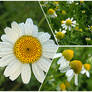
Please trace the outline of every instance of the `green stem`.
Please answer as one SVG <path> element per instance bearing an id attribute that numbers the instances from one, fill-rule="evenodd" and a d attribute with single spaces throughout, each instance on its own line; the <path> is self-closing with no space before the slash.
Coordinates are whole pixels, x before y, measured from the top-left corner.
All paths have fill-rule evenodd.
<path id="1" fill-rule="evenodd" d="M 39 28 L 45 19 L 45 17 L 43 16 L 38 25 Z"/>

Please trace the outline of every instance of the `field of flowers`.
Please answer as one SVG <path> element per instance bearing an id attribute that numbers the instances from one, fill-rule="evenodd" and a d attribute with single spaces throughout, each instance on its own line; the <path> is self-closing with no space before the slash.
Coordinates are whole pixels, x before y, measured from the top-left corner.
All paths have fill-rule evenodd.
<path id="1" fill-rule="evenodd" d="M 40 2 L 43 9 L 51 26 L 53 31 L 56 36 L 57 40 L 60 46 L 61 45 L 92 45 L 92 11 L 91 13 L 92 7 L 92 2 L 90 1 L 85 1 L 82 0 L 78 1 L 58 1 L 60 2 L 56 1 L 57 2 L 53 1 L 48 1 L 50 2 L 44 1 Z"/>
<path id="2" fill-rule="evenodd" d="M 63 47 L 65 48 L 60 47 L 58 50 L 58 53 L 62 53 L 62 56 L 53 60 L 53 62 L 50 68 L 48 73 L 47 74 L 46 78 L 40 90 L 44 91 L 46 90 L 50 91 L 55 90 L 59 90 L 57 91 L 61 90 L 74 91 L 91 91 L 92 89 L 91 84 L 92 86 L 92 61 L 91 63 L 92 59 L 92 47 Z M 70 67 L 71 66 L 71 67 L 70 73 L 69 71 L 67 72 L 67 68 L 68 68 L 68 70 L 70 69 L 70 68 L 69 69 L 68 67 L 68 62 Z M 72 70 L 72 68 L 75 74 L 73 76 Z M 78 74 L 77 79 L 79 80 L 76 80 L 76 75 Z M 84 71 L 83 69 L 83 65 L 85 69 Z"/>

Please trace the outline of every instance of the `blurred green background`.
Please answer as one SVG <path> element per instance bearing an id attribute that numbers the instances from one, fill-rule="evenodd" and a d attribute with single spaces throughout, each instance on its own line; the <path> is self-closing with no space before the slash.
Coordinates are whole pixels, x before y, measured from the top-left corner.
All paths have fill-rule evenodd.
<path id="1" fill-rule="evenodd" d="M 74 83 L 74 77 L 69 84 L 70 84 L 69 88 L 68 86 L 66 90 L 69 91 L 92 91 L 92 47 L 60 47 L 58 50 L 58 52 L 62 52 L 63 50 L 70 49 L 74 51 L 74 56 L 72 60 L 70 61 L 75 60 L 77 60 L 75 59 L 80 60 L 84 65 L 84 63 L 88 63 L 91 64 L 90 77 L 91 78 L 87 78 L 85 74 L 84 75 L 80 74 L 79 73 L 78 80 L 78 86 L 75 86 Z M 67 79 L 68 78 L 66 78 L 64 73 L 60 73 L 59 68 L 58 70 L 59 66 L 58 64 L 57 66 L 57 60 L 60 58 L 55 58 L 57 59 L 54 59 L 47 75 L 43 84 L 42 85 L 41 89 L 39 90 L 44 91 L 46 90 L 49 91 L 61 90 L 60 88 L 60 84 L 64 82 L 64 84 Z"/>
<path id="2" fill-rule="evenodd" d="M 35 24 L 39 27 L 39 31 L 42 31 L 50 33 L 52 35 L 47 23 L 44 16 L 39 4 L 37 1 L 29 1 L 31 2 L 27 1 L 28 2 L 24 1 L 6 1 L 2 2 L 1 0 L 0 5 L 0 37 L 4 32 L 4 28 L 8 26 L 10 27 L 11 26 L 11 22 L 15 21 L 19 23 L 21 22 L 25 22 L 27 18 L 32 18 L 34 23 Z M 22 78 L 19 78 L 13 82 L 9 80 L 10 79 L 4 77 L 3 73 L 5 68 L 0 68 L 0 89 L 1 91 L 8 90 L 12 91 L 15 90 L 19 91 L 20 90 L 24 90 L 22 91 L 29 90 L 27 91 L 32 90 L 38 90 L 40 86 L 40 84 L 35 78 L 33 74 L 32 75 L 31 79 L 29 84 L 25 85 L 23 83 L 21 79 Z M 53 36 L 52 37 L 53 39 Z"/>

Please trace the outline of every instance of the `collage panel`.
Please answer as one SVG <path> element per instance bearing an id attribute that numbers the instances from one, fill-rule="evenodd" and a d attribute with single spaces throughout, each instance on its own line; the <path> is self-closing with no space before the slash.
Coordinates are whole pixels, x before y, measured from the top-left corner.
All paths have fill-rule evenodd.
<path id="1" fill-rule="evenodd" d="M 87 1 L 81 0 L 77 1 L 71 0 L 67 0 L 63 1 L 41 1 L 40 3 L 44 13 L 45 13 L 45 14 L 52 29 L 54 33 L 59 45 L 92 45 L 92 11 L 91 13 L 92 7 L 92 1 Z"/>
<path id="2" fill-rule="evenodd" d="M 39 90 L 40 85 L 42 84 L 46 74 L 47 73 L 53 58 L 53 57 L 57 50 L 57 46 L 55 40 L 49 27 L 43 13 L 41 9 L 38 1 L 14 1 L 0 1 L 0 91 L 35 91 Z"/>
<path id="3" fill-rule="evenodd" d="M 40 91 L 46 91 L 44 90 L 51 91 L 92 91 L 92 86 L 91 88 L 92 82 L 92 47 L 59 47 L 59 48 L 56 55 L 55 56 L 50 68 L 44 81 L 40 88 Z"/>

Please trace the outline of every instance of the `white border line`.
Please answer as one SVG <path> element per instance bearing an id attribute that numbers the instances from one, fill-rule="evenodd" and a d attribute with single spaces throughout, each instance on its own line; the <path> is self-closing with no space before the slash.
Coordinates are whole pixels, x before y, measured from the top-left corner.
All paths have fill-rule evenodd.
<path id="1" fill-rule="evenodd" d="M 52 33 L 54 37 L 55 41 L 57 44 L 58 45 L 59 45 L 56 38 L 54 33 L 51 27 L 46 15 L 43 9 L 39 0 L 38 0 L 39 4 L 44 15 L 47 22 Z"/>

